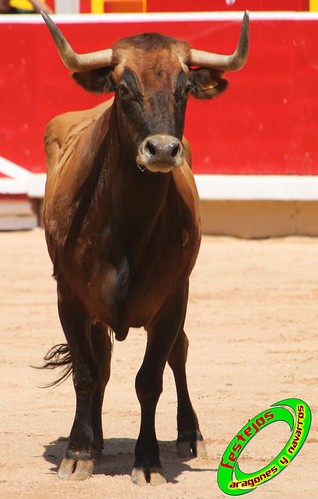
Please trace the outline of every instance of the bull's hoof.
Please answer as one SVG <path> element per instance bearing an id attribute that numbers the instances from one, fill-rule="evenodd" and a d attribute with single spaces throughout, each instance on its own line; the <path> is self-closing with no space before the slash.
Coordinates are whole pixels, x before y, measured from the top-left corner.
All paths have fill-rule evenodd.
<path id="1" fill-rule="evenodd" d="M 154 486 L 159 485 L 167 482 L 164 476 L 162 468 L 158 468 L 146 470 L 142 468 L 134 467 L 131 475 L 131 479 L 134 484 L 141 486 L 147 485 L 147 483 Z"/>
<path id="2" fill-rule="evenodd" d="M 62 461 L 59 468 L 58 473 L 58 478 L 65 480 L 71 480 L 82 481 L 87 479 L 91 477 L 93 472 L 94 464 L 93 459 L 85 459 L 85 460 L 77 458 L 77 459 L 65 457 Z"/>
<path id="3" fill-rule="evenodd" d="M 179 437 L 177 441 L 177 453 L 178 457 L 184 458 L 199 457 L 206 457 L 207 455 L 204 441 L 202 436 L 200 432 L 197 432 L 197 434 L 188 436 Z"/>

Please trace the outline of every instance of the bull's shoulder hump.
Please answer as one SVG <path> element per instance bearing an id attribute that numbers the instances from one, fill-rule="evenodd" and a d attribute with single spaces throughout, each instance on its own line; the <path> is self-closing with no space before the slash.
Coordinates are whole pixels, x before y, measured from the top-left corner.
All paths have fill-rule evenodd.
<path id="1" fill-rule="evenodd" d="M 75 145 L 83 133 L 91 127 L 106 111 L 110 109 L 113 102 L 113 98 L 93 108 L 83 111 L 69 112 L 58 116 L 52 119 L 47 126 L 44 140 L 46 152 L 48 174 L 54 172 L 60 171 L 63 166 L 74 149 Z"/>
<path id="2" fill-rule="evenodd" d="M 46 128 L 45 139 L 46 143 L 56 139 L 61 145 L 71 132 L 73 134 L 79 133 L 82 129 L 86 128 L 92 123 L 96 121 L 106 110 L 110 108 L 113 102 L 113 98 L 91 109 L 79 111 L 68 112 L 54 117 L 48 124 Z"/>

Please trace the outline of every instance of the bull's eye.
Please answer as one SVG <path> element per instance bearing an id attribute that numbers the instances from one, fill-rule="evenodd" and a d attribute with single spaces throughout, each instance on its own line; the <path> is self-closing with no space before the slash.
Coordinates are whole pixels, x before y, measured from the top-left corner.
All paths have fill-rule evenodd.
<path id="1" fill-rule="evenodd" d="M 128 88 L 125 83 L 122 83 L 118 85 L 118 91 L 121 96 L 122 97 L 123 97 L 127 96 L 129 92 Z"/>
<path id="2" fill-rule="evenodd" d="M 175 93 L 175 98 L 176 102 L 178 102 L 188 98 L 189 94 L 191 90 L 191 84 L 189 81 L 186 85 L 178 88 Z"/>
<path id="3" fill-rule="evenodd" d="M 191 84 L 190 82 L 184 87 L 183 92 L 186 96 L 188 96 L 191 90 Z"/>

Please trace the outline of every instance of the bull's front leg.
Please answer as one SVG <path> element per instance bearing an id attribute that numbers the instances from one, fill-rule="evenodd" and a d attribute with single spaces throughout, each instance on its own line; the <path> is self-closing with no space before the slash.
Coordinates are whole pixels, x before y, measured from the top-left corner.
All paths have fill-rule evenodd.
<path id="1" fill-rule="evenodd" d="M 184 289 L 170 300 L 156 317 L 150 328 L 147 328 L 148 338 L 144 360 L 136 378 L 136 391 L 141 409 L 141 419 L 140 430 L 135 449 L 135 460 L 132 475 L 132 481 L 140 486 L 149 483 L 153 486 L 166 482 L 160 460 L 158 443 L 155 430 L 155 412 L 162 389 L 163 372 L 168 358 L 179 331 L 183 324 L 185 315 L 187 294 Z"/>
<path id="2" fill-rule="evenodd" d="M 72 361 L 72 367 L 73 381 L 76 394 L 76 410 L 73 425 L 70 434 L 68 445 L 58 471 L 58 477 L 64 479 L 83 480 L 89 478 L 92 474 L 94 465 L 93 452 L 93 433 L 91 417 L 92 398 L 97 385 L 98 372 L 97 367 L 92 355 L 87 336 L 89 329 L 88 322 L 84 312 L 83 304 L 78 301 L 70 292 L 63 287 L 63 292 L 59 288 L 58 295 L 58 305 L 60 320 L 68 343 Z"/>
<path id="3" fill-rule="evenodd" d="M 174 375 L 176 386 L 178 401 L 177 424 L 178 428 L 177 447 L 177 452 L 179 457 L 206 457 L 206 451 L 204 441 L 199 426 L 199 422 L 191 402 L 188 390 L 186 374 L 186 364 L 189 341 L 182 328 L 179 333 L 170 354 L 168 361 Z"/>
<path id="4" fill-rule="evenodd" d="M 139 485 L 145 485 L 147 482 L 153 485 L 157 485 L 165 482 L 163 471 L 159 455 L 159 447 L 155 431 L 155 414 L 156 408 L 162 389 L 162 382 L 163 366 L 150 366 L 149 358 L 146 354 L 144 362 L 136 378 L 136 391 L 141 408 L 141 420 L 139 436 L 135 448 L 135 460 L 131 478 L 133 482 Z"/>

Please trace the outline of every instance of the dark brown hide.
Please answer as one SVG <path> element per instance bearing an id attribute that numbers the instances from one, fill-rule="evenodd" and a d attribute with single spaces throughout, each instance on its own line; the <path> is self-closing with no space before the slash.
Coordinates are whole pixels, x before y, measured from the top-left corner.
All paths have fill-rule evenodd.
<path id="1" fill-rule="evenodd" d="M 184 326 L 188 297 L 188 282 L 200 246 L 200 222 L 197 192 L 191 170 L 190 148 L 183 136 L 184 121 L 187 99 L 190 93 L 199 98 L 212 98 L 227 86 L 218 70 L 188 67 L 190 48 L 186 43 L 156 34 L 146 34 L 120 41 L 112 48 L 112 64 L 87 71 L 74 74 L 75 80 L 87 90 L 94 92 L 115 91 L 115 98 L 91 110 L 65 114 L 54 119 L 48 126 L 46 134 L 48 173 L 44 206 L 44 220 L 48 250 L 53 263 L 57 286 L 59 315 L 68 346 L 62 345 L 53 348 L 47 358 L 47 367 L 65 365 L 70 361 L 76 395 L 76 412 L 66 452 L 59 469 L 60 478 L 86 479 L 92 474 L 94 460 L 100 456 L 103 445 L 101 414 L 104 390 L 110 376 L 111 344 L 111 330 L 118 340 L 125 340 L 130 327 L 144 327 L 147 332 L 147 346 L 143 362 L 136 378 L 136 390 L 141 408 L 141 425 L 136 447 L 132 481 L 141 485 L 147 482 L 154 484 L 164 481 L 154 423 L 156 406 L 162 389 L 163 372 L 167 361 L 174 372 L 178 401 L 178 429 L 177 448 L 180 456 L 205 455 L 205 449 L 197 418 L 189 397 L 185 372 L 188 344 Z M 66 48 L 66 41 L 56 43 Z"/>

